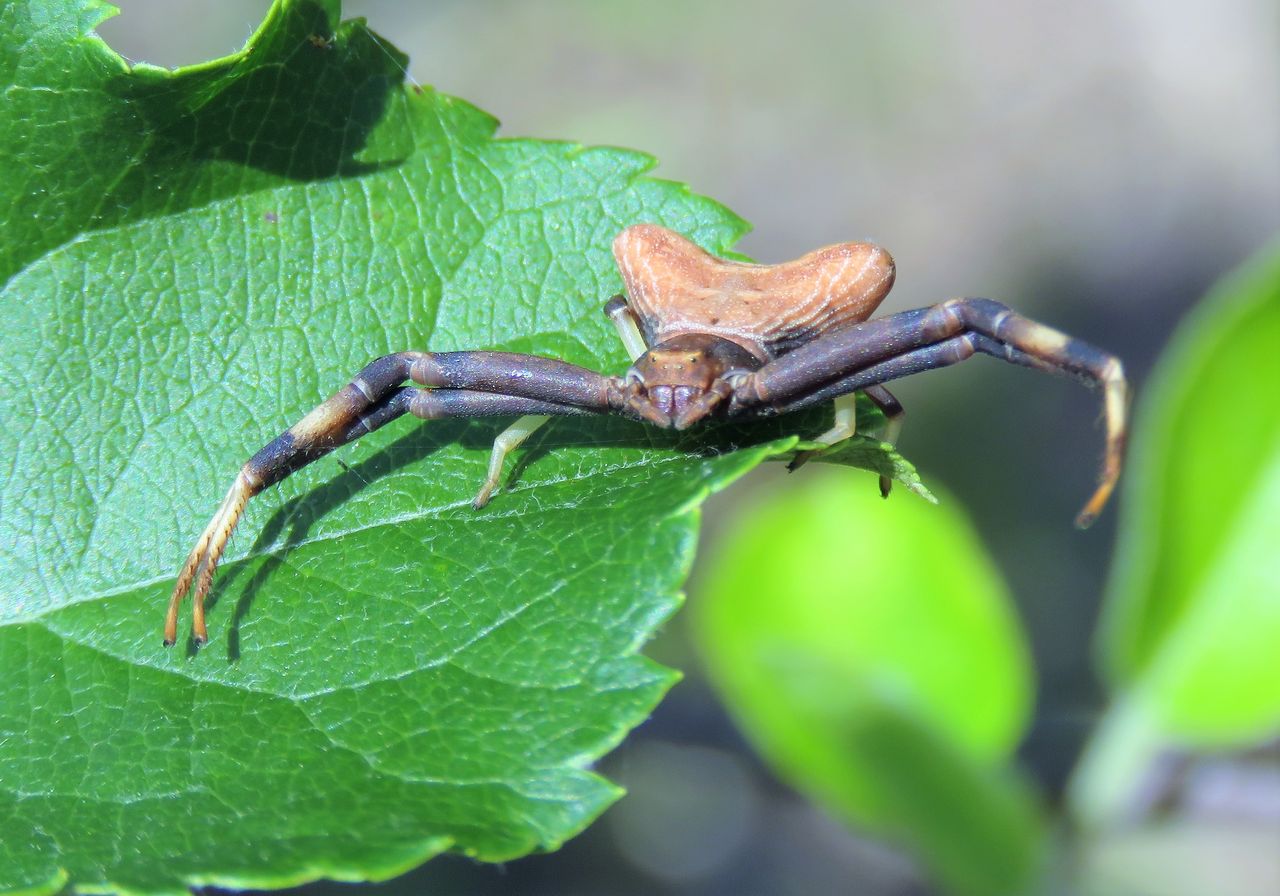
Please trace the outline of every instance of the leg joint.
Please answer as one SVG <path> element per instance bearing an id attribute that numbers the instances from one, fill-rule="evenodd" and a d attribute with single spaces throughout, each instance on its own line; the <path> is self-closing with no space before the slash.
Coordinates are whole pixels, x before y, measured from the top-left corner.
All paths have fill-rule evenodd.
<path id="1" fill-rule="evenodd" d="M 626 297 L 620 294 L 614 296 L 607 301 L 603 307 L 603 313 L 607 318 L 612 319 L 618 314 L 624 312 L 628 307 Z"/>
<path id="2" fill-rule="evenodd" d="M 937 307 L 947 315 L 949 321 L 954 322 L 955 332 L 967 329 L 973 329 L 1003 339 L 1004 335 L 1000 332 L 1002 325 L 1011 318 L 1022 320 L 1007 306 L 991 299 L 966 297 L 948 300 Z"/>
<path id="3" fill-rule="evenodd" d="M 1106 362 L 1103 370 L 1102 377 L 1105 383 L 1109 384 L 1126 385 L 1126 379 L 1121 361 L 1116 356 L 1110 356 Z"/>
<path id="4" fill-rule="evenodd" d="M 409 399 L 408 408 L 412 415 L 425 420 L 432 420 L 439 419 L 449 416 L 445 402 L 430 389 L 415 390 Z"/>
<path id="5" fill-rule="evenodd" d="M 434 354 L 425 352 L 413 360 L 409 368 L 409 379 L 419 385 L 430 387 L 439 387 L 447 385 L 444 373 Z"/>
<path id="6" fill-rule="evenodd" d="M 961 332 L 966 328 L 963 299 L 952 299 L 934 306 L 922 321 L 920 326 L 927 342 L 937 342 Z"/>
<path id="7" fill-rule="evenodd" d="M 755 372 L 732 374 L 725 378 L 729 389 L 730 407 L 729 412 L 731 416 L 736 412 L 760 408 L 770 403 L 771 390 Z"/>
<path id="8" fill-rule="evenodd" d="M 975 336 L 971 333 L 966 333 L 948 342 L 948 356 L 945 364 L 959 363 L 972 357 L 976 353 Z"/>

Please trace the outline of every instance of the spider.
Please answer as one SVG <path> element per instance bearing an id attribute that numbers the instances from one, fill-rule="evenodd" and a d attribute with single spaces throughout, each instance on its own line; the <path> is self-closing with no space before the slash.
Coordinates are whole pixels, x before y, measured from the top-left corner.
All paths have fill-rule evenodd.
<path id="1" fill-rule="evenodd" d="M 612 247 L 626 290 L 603 306 L 634 362 L 623 376 L 609 376 L 548 357 L 495 351 L 399 352 L 373 360 L 352 381 L 248 459 L 181 569 L 168 608 L 164 633 L 166 647 L 176 642 L 178 607 L 193 584 L 193 637 L 197 646 L 208 642 L 203 605 L 225 547 L 250 498 L 323 455 L 408 413 L 424 419 L 518 416 L 495 440 L 485 479 L 472 504 L 478 510 L 488 502 L 499 481 L 505 457 L 552 416 L 614 413 L 660 427 L 682 430 L 710 417 L 746 420 L 785 414 L 834 399 L 834 425 L 815 440 L 827 447 L 855 435 L 855 393 L 862 392 L 886 414 L 885 441 L 895 440 L 904 411 L 883 383 L 904 376 L 957 363 L 979 352 L 1042 371 L 1072 376 L 1103 390 L 1107 442 L 1098 485 L 1076 519 L 1078 527 L 1088 526 L 1106 503 L 1119 476 L 1126 433 L 1127 385 L 1118 358 L 984 298 L 963 298 L 870 320 L 893 284 L 895 269 L 890 254 L 873 243 L 834 244 L 777 266 L 740 263 L 713 256 L 682 236 L 655 224 L 636 224 L 618 234 Z M 791 461 L 794 469 L 813 453 L 807 451 Z"/>

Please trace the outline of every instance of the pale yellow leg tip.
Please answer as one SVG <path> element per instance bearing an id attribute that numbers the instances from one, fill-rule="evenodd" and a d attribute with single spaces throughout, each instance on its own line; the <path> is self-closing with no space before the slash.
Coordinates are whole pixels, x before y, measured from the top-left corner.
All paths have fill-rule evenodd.
<path id="1" fill-rule="evenodd" d="M 794 472 L 804 465 L 814 456 L 819 452 L 816 451 L 803 451 L 797 453 L 793 459 L 788 463 L 786 468 L 789 473 Z"/>
<path id="2" fill-rule="evenodd" d="M 1099 488 L 1075 518 L 1075 527 L 1082 530 L 1087 528 L 1093 524 L 1107 503 L 1114 488 L 1114 481 L 1108 481 Z"/>
<path id="3" fill-rule="evenodd" d="M 490 501 L 497 486 L 497 482 L 486 482 L 481 488 L 473 500 L 472 505 L 473 509 L 479 510 L 485 507 Z"/>

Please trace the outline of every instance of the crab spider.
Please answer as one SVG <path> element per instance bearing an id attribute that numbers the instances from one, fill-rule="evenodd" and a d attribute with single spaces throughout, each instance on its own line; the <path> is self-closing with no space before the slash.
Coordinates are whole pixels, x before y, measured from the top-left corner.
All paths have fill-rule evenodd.
<path id="1" fill-rule="evenodd" d="M 962 298 L 877 319 L 869 319 L 892 286 L 895 266 L 887 251 L 868 243 L 839 243 L 779 265 L 744 264 L 714 257 L 680 235 L 655 224 L 637 224 L 620 232 L 612 247 L 626 290 L 604 306 L 634 362 L 623 376 L 610 376 L 547 357 L 493 351 L 399 352 L 372 361 L 352 381 L 255 454 L 243 467 L 179 573 L 167 612 L 164 634 L 166 646 L 176 641 L 178 608 L 193 584 L 193 636 L 198 645 L 208 641 L 203 604 L 229 538 L 250 498 L 335 448 L 366 434 L 407 413 L 427 420 L 452 417 L 519 417 L 495 439 L 487 475 L 473 503 L 483 508 L 498 484 L 505 456 L 552 416 L 614 413 L 663 428 L 684 429 L 710 417 L 745 420 L 784 414 L 834 399 L 835 423 L 816 440 L 831 446 L 854 435 L 854 395 L 861 391 L 886 413 L 888 441 L 895 437 L 903 409 L 882 384 L 904 376 L 961 362 L 978 352 L 1042 371 L 1072 376 L 1103 391 L 1107 441 L 1098 485 L 1076 519 L 1080 527 L 1090 524 L 1108 500 L 1119 476 L 1126 433 L 1127 387 L 1119 359 L 988 299 Z"/>

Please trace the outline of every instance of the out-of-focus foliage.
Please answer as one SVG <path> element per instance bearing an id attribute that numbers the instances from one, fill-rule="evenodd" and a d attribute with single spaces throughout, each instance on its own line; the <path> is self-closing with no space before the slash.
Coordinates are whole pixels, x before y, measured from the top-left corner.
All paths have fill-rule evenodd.
<path id="1" fill-rule="evenodd" d="M 1149 701 L 1170 732 L 1203 745 L 1245 743 L 1280 727 L 1280 247 L 1277 243 L 1221 283 L 1181 327 L 1152 378 L 1138 415 L 1126 489 L 1120 541 L 1100 640 L 1112 683 Z"/>
<path id="2" fill-rule="evenodd" d="M 788 490 L 747 511 L 712 559 L 697 601 L 698 641 L 713 680 L 747 735 L 778 770 L 814 799 L 851 822 L 904 839 L 957 893 L 1018 893 L 1037 870 L 1041 835 L 1038 813 L 1027 792 L 1004 765 L 1029 718 L 1032 684 L 1026 649 L 1003 583 L 969 525 L 952 502 L 936 507 L 901 493 L 884 502 L 862 478 L 833 472 L 790 481 Z"/>
<path id="3" fill-rule="evenodd" d="M 1183 323 L 1156 370 L 1139 411 L 1129 463 L 1120 541 L 1099 642 L 1103 661 L 1117 695 L 1074 783 L 1073 798 L 1079 815 L 1096 822 L 1114 814 L 1133 787 L 1135 777 L 1161 744 L 1219 748 L 1254 744 L 1280 728 L 1280 246 L 1275 243 L 1221 283 Z"/>

